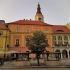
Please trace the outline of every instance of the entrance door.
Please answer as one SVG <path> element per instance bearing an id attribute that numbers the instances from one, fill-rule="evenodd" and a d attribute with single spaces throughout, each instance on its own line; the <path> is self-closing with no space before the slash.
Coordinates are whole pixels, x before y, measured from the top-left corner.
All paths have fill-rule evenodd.
<path id="1" fill-rule="evenodd" d="M 62 53 L 63 58 L 68 58 L 68 54 L 66 50 L 63 50 Z"/>

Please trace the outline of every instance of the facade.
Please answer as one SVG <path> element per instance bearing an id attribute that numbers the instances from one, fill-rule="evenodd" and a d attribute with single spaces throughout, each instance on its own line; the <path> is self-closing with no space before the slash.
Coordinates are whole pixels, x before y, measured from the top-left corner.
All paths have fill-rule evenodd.
<path id="1" fill-rule="evenodd" d="M 5 52 L 8 50 L 7 47 L 9 34 L 9 30 L 6 26 L 4 22 L 3 23 L 1 19 L 0 22 L 0 51 Z M 5 56 L 0 54 L 1 56 L 0 57 L 3 56 L 1 57 Z"/>
<path id="2" fill-rule="evenodd" d="M 46 35 L 46 37 L 48 40 L 49 47 L 45 48 L 49 51 L 52 52 L 53 51 L 52 46 L 52 25 L 48 24 L 44 22 L 44 18 L 41 12 L 40 6 L 38 3 L 37 11 L 35 16 L 35 20 L 30 20 L 32 19 L 28 20 L 23 19 L 25 20 L 19 20 L 14 22 L 8 23 L 7 24 L 8 27 L 10 31 L 9 39 L 9 43 L 8 46 L 9 44 L 8 50 L 15 50 L 20 52 L 24 52 L 29 50 L 28 49 L 26 45 L 26 39 L 24 39 L 28 36 L 32 35 L 34 31 L 35 32 L 37 30 L 39 30 L 45 33 Z"/>
<path id="3" fill-rule="evenodd" d="M 70 56 L 70 30 L 66 27 L 68 26 L 62 25 L 64 26 L 57 25 L 53 25 L 52 30 L 53 28 L 53 44 L 54 52 L 61 52 L 62 54 L 61 53 L 61 58 L 69 58 Z"/>
<path id="4" fill-rule="evenodd" d="M 35 15 L 35 19 L 33 20 L 30 19 L 30 20 L 25 19 L 21 20 L 16 20 L 18 21 L 8 23 L 2 22 L 0 22 L 0 50 L 3 51 L 8 51 L 12 50 L 20 52 L 24 52 L 28 51 L 28 49 L 26 45 L 26 38 L 27 36 L 31 36 L 33 33 L 34 32 L 37 30 L 39 30 L 45 33 L 46 37 L 48 40 L 49 47 L 46 47 L 46 50 L 50 52 L 61 52 L 62 54 L 61 53 L 61 58 L 69 58 L 70 56 L 70 23 L 69 23 L 66 25 L 51 25 L 44 22 L 44 17 L 41 11 L 40 4 L 38 4 L 37 11 Z"/>

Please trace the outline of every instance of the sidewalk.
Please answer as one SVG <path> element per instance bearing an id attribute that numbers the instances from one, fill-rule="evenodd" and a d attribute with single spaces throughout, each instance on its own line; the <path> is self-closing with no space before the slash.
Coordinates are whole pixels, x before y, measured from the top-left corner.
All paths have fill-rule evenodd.
<path id="1" fill-rule="evenodd" d="M 35 61 L 31 61 L 32 65 L 29 67 L 14 67 L 13 65 L 13 61 L 5 62 L 4 61 L 4 65 L 0 66 L 0 69 L 23 69 L 26 68 L 24 69 L 36 68 L 66 68 L 66 66 L 53 66 L 55 67 L 45 66 L 42 60 L 40 63 L 40 66 L 37 66 L 37 61 L 33 60 Z"/>

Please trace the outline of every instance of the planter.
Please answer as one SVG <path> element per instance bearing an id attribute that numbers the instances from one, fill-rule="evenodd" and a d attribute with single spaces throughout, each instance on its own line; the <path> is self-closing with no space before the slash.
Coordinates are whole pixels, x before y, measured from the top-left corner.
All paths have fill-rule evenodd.
<path id="1" fill-rule="evenodd" d="M 50 67 L 55 66 L 60 66 L 61 64 L 61 60 L 57 61 L 53 60 L 49 61 L 45 60 L 44 62 L 46 66 L 52 66 Z"/>
<path id="2" fill-rule="evenodd" d="M 13 66 L 20 67 L 26 66 L 30 66 L 30 61 L 14 61 L 13 64 Z"/>

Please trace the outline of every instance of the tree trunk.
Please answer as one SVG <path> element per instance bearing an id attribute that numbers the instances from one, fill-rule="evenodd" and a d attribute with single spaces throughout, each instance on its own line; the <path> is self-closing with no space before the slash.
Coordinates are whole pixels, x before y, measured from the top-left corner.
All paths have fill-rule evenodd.
<path id="1" fill-rule="evenodd" d="M 37 58 L 38 66 L 40 66 L 39 61 L 39 53 L 37 51 Z"/>

